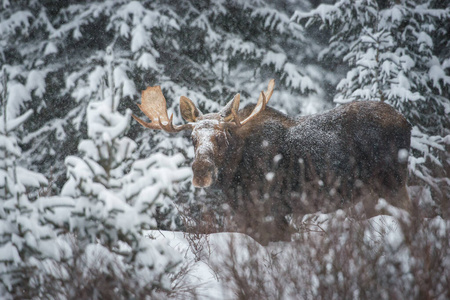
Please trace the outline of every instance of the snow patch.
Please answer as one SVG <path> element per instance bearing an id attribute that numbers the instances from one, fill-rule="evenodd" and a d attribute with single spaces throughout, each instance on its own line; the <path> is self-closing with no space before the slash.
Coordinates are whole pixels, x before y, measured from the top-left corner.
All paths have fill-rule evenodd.
<path id="1" fill-rule="evenodd" d="M 48 42 L 45 48 L 44 52 L 44 56 L 47 56 L 52 54 L 56 54 L 58 53 L 58 49 L 54 42 L 50 42 L 52 41 Z"/>

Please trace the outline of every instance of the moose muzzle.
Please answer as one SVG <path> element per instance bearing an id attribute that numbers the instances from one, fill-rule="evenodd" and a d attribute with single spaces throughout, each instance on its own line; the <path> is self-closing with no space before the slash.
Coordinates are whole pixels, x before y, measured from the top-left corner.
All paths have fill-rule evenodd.
<path id="1" fill-rule="evenodd" d="M 209 187 L 214 184 L 217 174 L 217 170 L 213 163 L 208 160 L 198 160 L 196 159 L 193 163 L 192 167 L 193 173 L 193 179 L 192 181 L 194 186 L 198 188 L 205 188 Z"/>

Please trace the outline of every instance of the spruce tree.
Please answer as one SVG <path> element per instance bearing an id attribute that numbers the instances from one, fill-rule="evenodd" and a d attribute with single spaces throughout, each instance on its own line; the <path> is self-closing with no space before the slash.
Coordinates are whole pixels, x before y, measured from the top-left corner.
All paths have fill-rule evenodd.
<path id="1" fill-rule="evenodd" d="M 48 184 L 47 180 L 43 175 L 27 169 L 20 165 L 20 159 L 23 153 L 18 143 L 24 123 L 28 122 L 33 112 L 32 110 L 24 110 L 25 103 L 31 99 L 28 89 L 20 82 L 20 74 L 14 72 L 16 68 L 6 65 L 2 67 L 0 90 L 0 296 L 8 298 L 27 298 L 39 296 L 39 278 L 41 274 L 43 265 L 60 260 L 61 256 L 58 250 L 59 246 L 56 235 L 52 227 L 41 220 L 38 208 L 35 201 L 38 195 L 39 189 Z"/>
<path id="2" fill-rule="evenodd" d="M 156 178 L 152 181 L 145 182 L 151 189 L 145 189 L 145 185 L 141 183 L 137 188 L 130 188 L 130 183 L 126 174 L 130 172 L 136 172 L 136 143 L 124 135 L 129 128 L 131 113 L 129 109 L 123 114 L 117 111 L 125 87 L 116 70 L 117 66 L 112 50 L 108 49 L 108 53 L 104 58 L 105 62 L 104 67 L 97 66 L 92 74 L 90 84 L 97 83 L 97 93 L 92 93 L 92 99 L 87 108 L 87 120 L 88 138 L 81 141 L 78 148 L 82 157 L 68 155 L 66 162 L 69 178 L 62 190 L 62 196 L 73 198 L 75 205 L 68 220 L 70 232 L 74 234 L 79 251 L 87 261 L 95 261 L 95 256 L 104 261 L 104 268 L 114 268 L 119 263 L 118 271 L 112 275 L 111 284 L 119 284 L 129 287 L 123 289 L 119 297 L 140 297 L 145 294 L 152 295 L 160 290 L 169 290 L 168 273 L 179 263 L 179 257 L 172 249 L 143 236 L 143 230 L 155 228 L 157 224 L 155 219 L 156 207 L 165 203 L 160 198 L 158 188 L 166 190 L 168 182 L 159 183 L 163 178 Z M 140 171 L 145 172 L 155 166 L 151 164 L 142 168 L 142 162 Z M 174 163 L 175 173 L 178 165 Z M 96 276 L 108 276 L 100 273 Z M 88 276 L 87 281 L 93 281 Z"/>

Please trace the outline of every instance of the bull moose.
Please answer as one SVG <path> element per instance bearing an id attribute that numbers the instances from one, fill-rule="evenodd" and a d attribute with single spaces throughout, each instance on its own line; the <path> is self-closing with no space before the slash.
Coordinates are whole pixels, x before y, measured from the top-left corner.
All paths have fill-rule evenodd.
<path id="1" fill-rule="evenodd" d="M 239 93 L 217 113 L 202 114 L 190 99 L 180 96 L 180 113 L 187 123 L 182 125 L 173 125 L 173 115 L 168 117 L 165 99 L 159 86 L 149 87 L 143 92 L 139 108 L 152 121 L 148 123 L 133 115 L 134 119 L 146 128 L 169 132 L 190 131 L 195 151 L 195 158 L 192 165 L 194 186 L 198 188 L 218 189 L 234 212 L 235 218 L 249 234 L 262 243 L 290 239 L 290 228 L 286 219 L 289 214 L 302 214 L 333 209 L 345 208 L 360 201 L 364 204 L 366 218 L 378 214 L 374 207 L 379 197 L 385 198 L 392 205 L 409 210 L 410 204 L 406 188 L 407 170 L 407 155 L 410 145 L 411 126 L 404 117 L 388 104 L 377 101 L 351 102 L 320 114 L 292 118 L 266 105 L 272 96 L 275 83 L 272 78 L 266 92 L 261 92 L 256 105 L 249 105 L 239 111 L 240 97 Z"/>

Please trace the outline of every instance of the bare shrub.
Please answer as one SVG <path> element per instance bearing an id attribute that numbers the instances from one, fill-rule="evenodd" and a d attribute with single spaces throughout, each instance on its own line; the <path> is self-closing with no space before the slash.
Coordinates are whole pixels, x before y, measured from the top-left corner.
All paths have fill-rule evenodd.
<path id="1" fill-rule="evenodd" d="M 132 265 L 127 263 L 123 257 L 99 244 L 82 245 L 80 240 L 68 233 L 65 238 L 69 247 L 61 249 L 61 257 L 68 257 L 63 261 L 47 260 L 35 263 L 39 265 L 39 273 L 34 272 L 29 274 L 27 285 L 22 287 L 14 296 L 19 299 L 145 299 L 166 299 L 170 291 L 160 283 L 167 279 L 160 277 L 165 275 L 157 276 L 154 281 L 143 284 L 136 276 L 136 270 L 131 270 Z"/>
<path id="2" fill-rule="evenodd" d="M 172 289 L 167 293 L 167 298 L 174 299 L 198 299 L 198 288 L 201 286 L 198 284 L 193 284 L 190 279 L 190 276 L 195 272 L 194 268 L 195 260 L 190 260 L 186 255 L 183 263 L 178 270 L 178 271 L 171 276 L 172 285 Z"/>
<path id="3" fill-rule="evenodd" d="M 185 230 L 183 234 L 185 239 L 188 241 L 189 245 L 190 251 L 194 254 L 196 262 L 201 261 L 206 255 L 206 259 L 208 259 L 211 253 L 211 249 L 209 241 L 209 234 L 220 231 L 219 227 L 214 223 L 215 217 L 212 211 L 206 211 L 201 214 L 198 214 L 196 218 L 190 217 L 190 213 L 185 211 L 180 210 L 179 215 Z"/>
<path id="4" fill-rule="evenodd" d="M 197 256 L 197 260 L 208 264 L 214 272 L 218 281 L 228 290 L 234 299 L 450 299 L 450 230 L 448 192 L 438 193 L 426 186 L 409 187 L 410 204 L 408 211 L 393 206 L 383 199 L 379 199 L 363 186 L 358 186 L 357 197 L 362 200 L 355 205 L 354 201 L 342 202 L 342 193 L 334 193 L 340 183 L 331 178 L 324 182 L 315 181 L 305 186 L 304 193 L 290 196 L 300 205 L 299 214 L 290 214 L 285 220 L 288 227 L 281 229 L 289 234 L 289 242 L 260 243 L 280 234 L 280 228 L 274 227 L 272 214 L 278 201 L 269 201 L 272 197 L 277 197 L 277 190 L 269 185 L 260 188 L 262 192 L 251 199 L 236 199 L 245 207 L 246 215 L 226 210 L 218 223 L 214 213 L 205 213 L 203 219 L 191 219 L 187 213 L 185 221 L 192 252 L 205 253 L 201 245 L 208 244 L 209 255 Z M 250 239 L 234 239 L 232 234 L 225 247 L 214 247 L 216 240 L 209 238 L 208 234 L 217 231 L 228 231 L 245 233 L 256 239 L 260 244 Z M 307 214 L 319 210 L 328 214 Z M 269 197 L 260 197 L 266 193 Z"/>
<path id="5" fill-rule="evenodd" d="M 297 232 L 290 243 L 271 243 L 265 248 L 254 243 L 242 244 L 231 240 L 220 261 L 216 261 L 213 266 L 219 277 L 234 294 L 237 299 L 448 299 L 450 295 L 450 222 L 438 216 L 434 218 L 425 218 L 417 206 L 408 214 L 380 200 L 377 208 L 390 212 L 391 216 L 380 216 L 367 220 L 349 218 L 347 213 L 340 211 L 332 215 L 306 216 L 296 224 Z"/>

